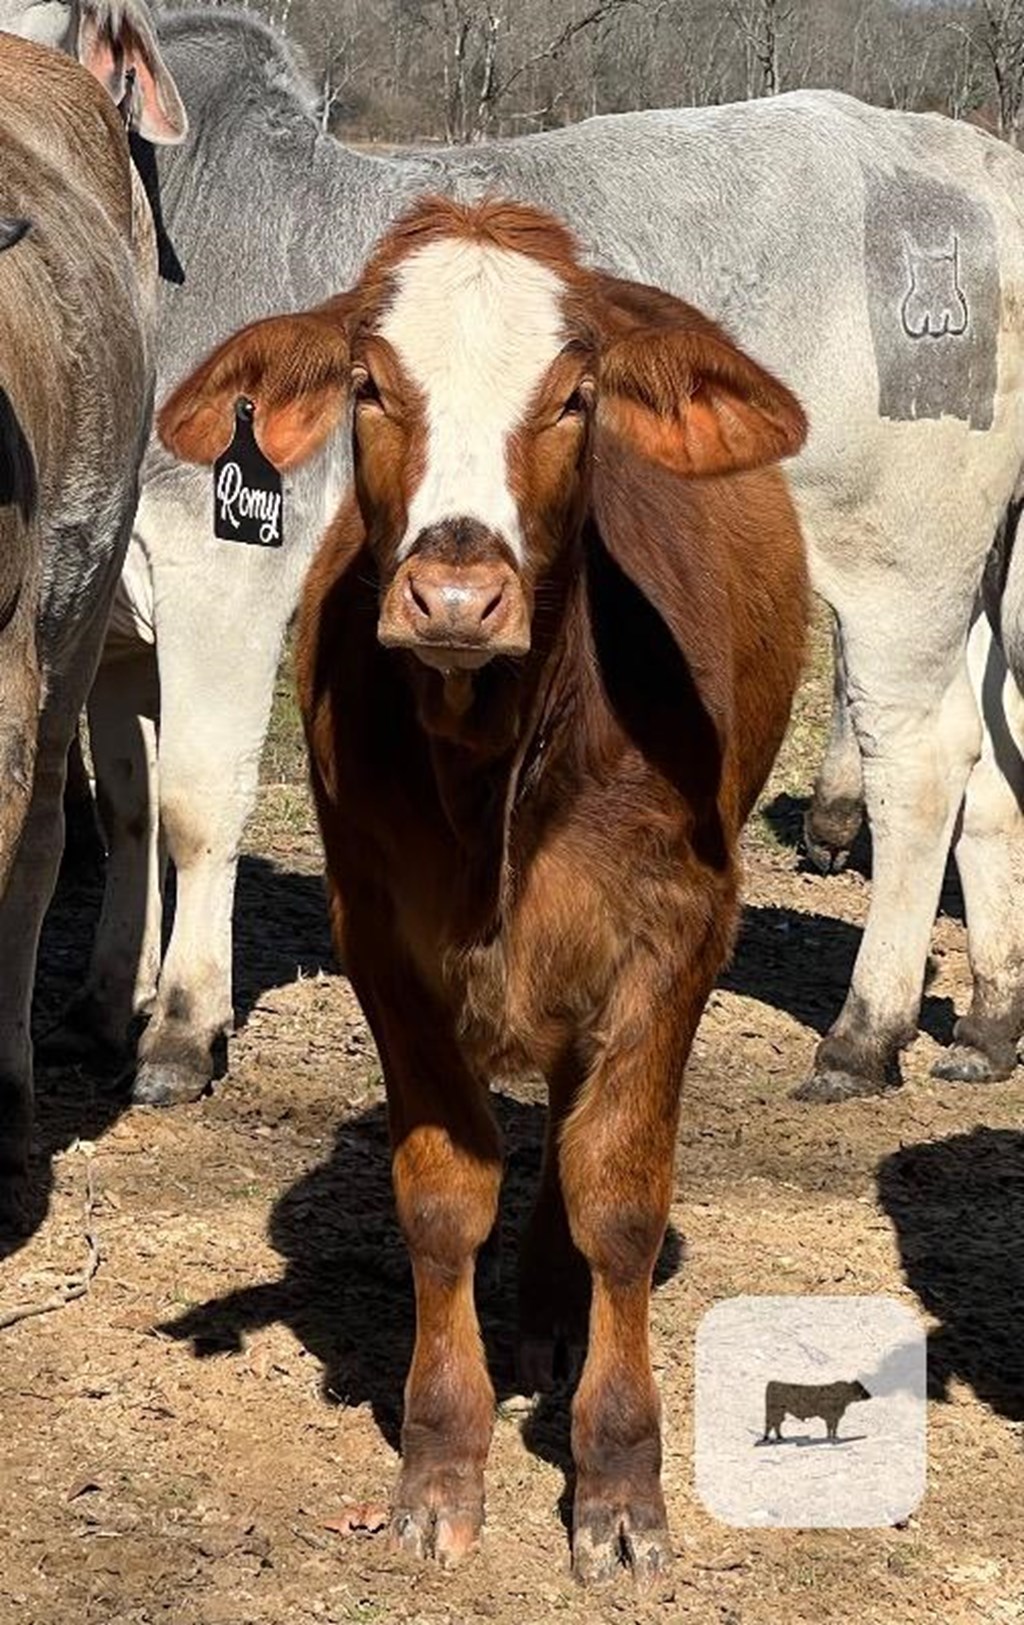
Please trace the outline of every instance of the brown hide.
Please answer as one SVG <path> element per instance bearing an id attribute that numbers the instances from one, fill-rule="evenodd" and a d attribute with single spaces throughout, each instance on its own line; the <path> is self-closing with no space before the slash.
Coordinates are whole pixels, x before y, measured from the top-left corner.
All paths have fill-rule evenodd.
<path id="1" fill-rule="evenodd" d="M 424 733 L 402 658 L 377 642 L 377 587 L 358 512 L 351 502 L 333 525 L 310 572 L 299 620 L 298 674 L 333 893 L 376 896 L 380 934 L 448 1001 L 455 1026 L 486 1005 L 479 1064 L 486 1069 L 513 1056 L 524 1064 L 551 1064 L 574 1033 L 577 1012 L 603 1007 L 622 957 L 644 938 L 667 966 L 710 952 L 715 976 L 734 929 L 734 841 L 782 740 L 802 656 L 807 604 L 802 545 L 783 477 L 773 470 L 689 483 L 645 464 L 608 437 L 560 627 L 526 661 L 520 685 L 521 734 L 492 763 Z M 501 959 L 500 994 L 479 966 Z M 338 903 L 339 952 L 353 959 Z M 692 942 L 679 939 L 682 920 L 692 920 Z"/>
<path id="2" fill-rule="evenodd" d="M 388 1095 L 397 1209 L 412 1259 L 418 1315 L 391 1532 L 398 1545 L 454 1561 L 479 1534 L 493 1398 L 473 1305 L 474 1260 L 496 1217 L 501 1153 L 486 1084 L 511 1068 L 538 1067 L 548 1078 L 551 1108 L 540 1194 L 524 1240 L 519 1287 L 524 1384 L 549 1380 L 557 1341 L 588 1345 L 573 1410 L 574 1564 L 583 1579 L 603 1575 L 624 1554 L 643 1577 L 667 1557 L 657 1399 L 646 1339 L 649 1283 L 668 1215 L 682 1069 L 707 996 L 730 950 L 738 914 L 737 836 L 782 738 L 802 659 L 807 593 L 803 545 L 782 474 L 761 465 L 799 448 L 807 426 L 797 400 L 701 314 L 667 295 L 587 271 L 560 223 L 518 204 L 426 201 L 388 234 L 357 287 L 327 307 L 254 324 L 226 342 L 175 391 L 159 417 L 163 442 L 182 456 L 210 462 L 226 444 L 236 394 L 251 395 L 260 442 L 299 462 L 321 444 L 353 391 L 355 488 L 329 530 L 307 580 L 298 622 L 297 669 L 337 945 L 378 1043 Z M 426 473 L 428 400 L 380 326 L 402 257 L 450 235 L 539 262 L 560 280 L 560 324 L 528 401 L 493 458 L 515 508 L 521 544 L 456 507 L 407 527 L 411 496 Z"/>

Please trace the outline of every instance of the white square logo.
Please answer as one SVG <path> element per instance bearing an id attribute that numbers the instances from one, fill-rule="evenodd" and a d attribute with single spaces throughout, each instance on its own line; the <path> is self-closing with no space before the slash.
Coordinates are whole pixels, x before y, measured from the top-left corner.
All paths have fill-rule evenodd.
<path id="1" fill-rule="evenodd" d="M 695 1392 L 695 1473 L 697 1494 L 710 1513 L 727 1524 L 743 1527 L 884 1527 L 904 1520 L 918 1505 L 926 1485 L 926 1339 L 923 1325 L 910 1308 L 885 1296 L 736 1297 L 717 1304 L 704 1315 L 697 1332 Z"/>

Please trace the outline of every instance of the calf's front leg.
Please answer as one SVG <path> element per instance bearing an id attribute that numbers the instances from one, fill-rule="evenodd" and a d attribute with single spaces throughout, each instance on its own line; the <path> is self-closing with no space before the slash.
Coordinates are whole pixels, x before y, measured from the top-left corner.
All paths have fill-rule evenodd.
<path id="1" fill-rule="evenodd" d="M 390 1538 L 400 1549 L 447 1564 L 458 1562 L 476 1543 L 484 1520 L 484 1469 L 493 1426 L 494 1393 L 486 1364 L 474 1301 L 475 1257 L 495 1224 L 501 1175 L 500 1139 L 484 1089 L 463 1061 L 446 1015 L 409 974 L 393 980 L 394 972 L 385 972 L 391 994 L 378 983 L 368 986 L 354 967 L 357 992 L 373 1028 L 384 1067 L 393 1150 L 392 1168 L 398 1218 L 410 1253 L 416 1301 L 416 1339 L 405 1391 L 401 1470 L 393 1501 Z"/>
<path id="2" fill-rule="evenodd" d="M 583 1583 L 605 1579 L 622 1563 L 642 1582 L 652 1580 L 672 1556 L 661 1484 L 660 1402 L 651 1367 L 648 1326 L 651 1280 L 667 1223 L 673 1182 L 674 1148 L 683 1065 L 708 988 L 693 989 L 691 977 L 680 976 L 653 1002 L 649 993 L 628 1037 L 612 1034 L 563 1129 L 560 1153 L 562 1186 L 573 1240 L 590 1265 L 592 1289 L 588 1352 L 572 1409 L 572 1450 L 577 1473 L 573 1521 L 573 1568 Z M 659 979 L 655 970 L 648 968 L 651 985 Z"/>
<path id="3" fill-rule="evenodd" d="M 500 1173 L 497 1131 L 482 1119 L 476 1145 L 461 1144 L 449 1125 L 421 1123 L 404 1136 L 394 1151 L 393 1172 L 398 1214 L 411 1257 L 416 1301 L 416 1342 L 406 1385 L 402 1445 L 403 1464 L 395 1494 L 391 1526 L 393 1541 L 417 1555 L 434 1557 L 444 1564 L 457 1562 L 475 1545 L 484 1520 L 484 1469 L 493 1426 L 494 1392 L 487 1369 L 474 1302 L 474 1259 L 495 1222 Z"/>

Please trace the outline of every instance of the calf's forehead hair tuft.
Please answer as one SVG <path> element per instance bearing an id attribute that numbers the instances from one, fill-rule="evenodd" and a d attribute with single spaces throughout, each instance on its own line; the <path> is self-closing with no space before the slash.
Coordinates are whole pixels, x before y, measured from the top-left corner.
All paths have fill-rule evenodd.
<path id="1" fill-rule="evenodd" d="M 578 269 L 581 246 L 568 226 L 542 209 L 492 196 L 471 204 L 463 204 L 436 194 L 421 197 L 392 225 L 368 263 L 364 279 L 374 281 L 393 270 L 397 264 L 431 244 L 444 240 L 459 239 L 525 256 L 564 276 Z"/>

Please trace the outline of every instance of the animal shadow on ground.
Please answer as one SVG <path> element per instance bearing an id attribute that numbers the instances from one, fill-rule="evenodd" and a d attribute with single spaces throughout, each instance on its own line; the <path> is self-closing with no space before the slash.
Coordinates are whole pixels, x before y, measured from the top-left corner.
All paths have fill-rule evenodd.
<path id="1" fill-rule="evenodd" d="M 1009 1420 L 1024 1421 L 1024 1132 L 978 1126 L 970 1132 L 903 1147 L 880 1162 L 876 1176 L 879 1200 L 895 1226 L 905 1278 L 925 1309 L 941 1323 L 929 1334 L 928 1381 L 931 1397 L 946 1400 L 952 1380 L 967 1382 L 979 1399 Z"/>
<path id="2" fill-rule="evenodd" d="M 757 999 L 792 1016 L 796 1021 L 824 1035 L 840 1011 L 847 992 L 862 934 L 860 927 L 832 916 L 775 906 L 749 904 L 744 908 L 735 952 L 718 985 L 728 991 Z M 951 1041 L 955 1013 L 951 1000 L 925 995 L 919 1020 L 920 1027 L 942 1045 Z M 926 972 L 926 988 L 935 975 L 935 963 L 929 960 Z"/>
<path id="3" fill-rule="evenodd" d="M 340 1125 L 331 1155 L 292 1185 L 275 1203 L 269 1222 L 269 1237 L 286 1264 L 281 1278 L 248 1286 L 196 1307 L 159 1329 L 179 1339 L 190 1339 L 197 1358 L 208 1358 L 242 1351 L 246 1334 L 275 1322 L 286 1324 L 323 1367 L 322 1390 L 329 1402 L 353 1406 L 368 1402 L 384 1438 L 397 1451 L 400 1439 L 402 1391 L 414 1341 L 414 1307 L 411 1272 L 393 1208 L 387 1123 L 384 1105 L 376 1105 Z M 506 1160 L 500 1212 L 494 1236 L 477 1263 L 476 1299 L 489 1367 L 499 1404 L 518 1392 L 515 1365 L 517 1239 L 527 1217 L 540 1170 L 546 1109 L 496 1093 L 493 1099 L 505 1146 Z M 568 1403 L 571 1384 L 567 1379 L 535 1405 L 522 1430 L 529 1449 L 562 1469 L 566 1481 L 559 1508 L 568 1527 L 572 1482 Z M 655 1270 L 656 1288 L 677 1273 L 683 1257 L 683 1240 L 670 1225 Z"/>
<path id="4" fill-rule="evenodd" d="M 754 1447 L 774 1450 L 779 1447 L 792 1446 L 797 1448 L 822 1447 L 832 1450 L 839 1446 L 849 1445 L 867 1438 L 867 1434 L 843 1434 L 831 1440 L 826 1434 L 785 1435 L 780 1439 L 767 1439 L 752 1432 Z"/>
<path id="5" fill-rule="evenodd" d="M 235 1012 L 240 1026 L 264 992 L 333 963 L 322 881 L 319 875 L 286 871 L 259 857 L 243 857 L 239 869 L 235 917 Z M 79 1139 L 98 1139 L 128 1107 L 131 1054 L 85 1062 L 52 1064 L 37 1056 L 31 1234 L 46 1216 L 53 1182 L 52 1157 Z M 40 943 L 32 1027 L 37 1042 L 55 1027 L 65 1006 L 84 982 L 102 899 L 103 866 L 89 865 L 80 870 L 63 869 Z M 0 1235 L 0 1259 L 25 1244 L 26 1236 Z M 173 877 L 168 888 L 167 931 L 173 918 Z"/>

